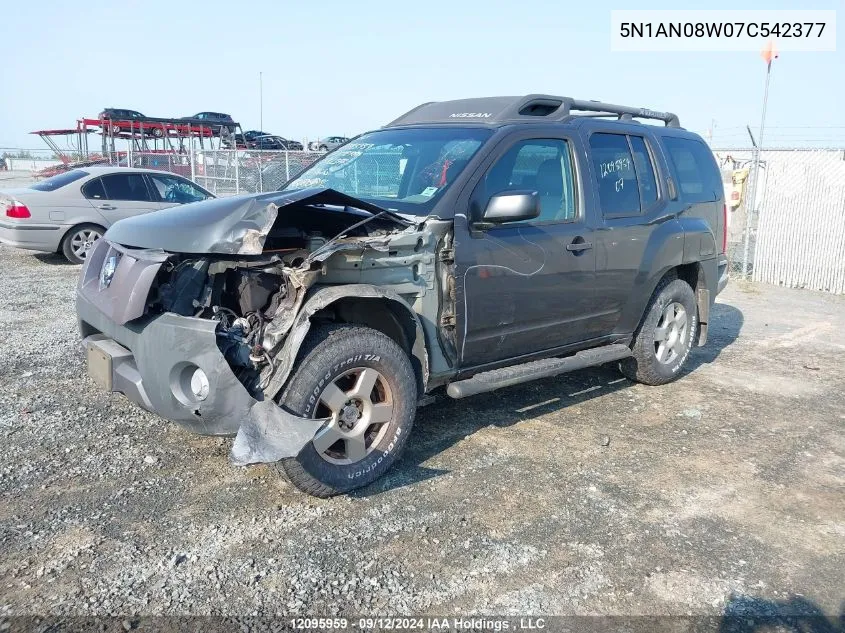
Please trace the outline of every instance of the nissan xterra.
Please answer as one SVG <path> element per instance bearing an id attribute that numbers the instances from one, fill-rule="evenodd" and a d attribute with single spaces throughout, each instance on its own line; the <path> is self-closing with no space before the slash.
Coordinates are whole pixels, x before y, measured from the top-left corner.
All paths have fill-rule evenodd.
<path id="1" fill-rule="evenodd" d="M 672 113 L 543 95 L 427 102 L 380 129 L 362 135 L 323 157 L 277 192 L 204 201 L 116 222 L 90 252 L 77 289 L 77 312 L 90 375 L 105 390 L 120 392 L 144 408 L 200 434 L 235 436 L 231 454 L 234 464 L 273 463 L 301 490 L 324 497 L 368 484 L 385 473 L 404 450 L 418 406 L 438 387 L 457 399 L 589 366 L 616 361 L 629 379 L 655 386 L 677 379 L 692 346 L 705 344 L 712 303 L 727 281 L 724 191 L 714 157 L 700 137 L 683 129 Z"/>

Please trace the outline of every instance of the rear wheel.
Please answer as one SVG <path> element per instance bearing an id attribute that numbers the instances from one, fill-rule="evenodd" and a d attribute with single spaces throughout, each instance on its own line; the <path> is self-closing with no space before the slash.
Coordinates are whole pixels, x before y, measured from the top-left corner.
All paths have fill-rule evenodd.
<path id="1" fill-rule="evenodd" d="M 668 277 L 661 281 L 653 295 L 641 324 L 634 336 L 632 347 L 633 356 L 622 361 L 620 365 L 623 374 L 631 380 L 651 385 L 665 384 L 676 379 L 691 349 L 698 331 L 697 306 L 694 293 L 689 284 L 680 279 Z"/>
<path id="2" fill-rule="evenodd" d="M 90 251 L 93 247 L 96 241 L 101 238 L 104 233 L 104 229 L 99 226 L 91 224 L 85 224 L 74 227 L 68 231 L 63 239 L 61 251 L 64 255 L 71 263 L 80 264 L 84 263 Z"/>
<path id="3" fill-rule="evenodd" d="M 415 417 L 417 393 L 416 380 L 408 357 L 398 344 L 381 332 L 363 326 L 342 325 L 319 328 L 310 335 L 300 354 L 300 361 L 280 401 L 284 407 L 301 416 L 317 419 L 325 417 L 329 420 L 297 457 L 283 460 L 278 464 L 291 482 L 300 490 L 319 497 L 327 497 L 367 485 L 383 475 L 402 453 Z"/>

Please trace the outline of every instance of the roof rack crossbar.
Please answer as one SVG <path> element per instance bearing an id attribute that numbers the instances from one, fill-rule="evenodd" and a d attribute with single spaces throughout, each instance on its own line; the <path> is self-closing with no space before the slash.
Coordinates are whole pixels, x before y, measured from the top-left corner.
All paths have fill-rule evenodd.
<path id="1" fill-rule="evenodd" d="M 521 97 L 490 97 L 439 102 L 432 102 L 421 104 L 389 123 L 384 127 L 424 123 L 481 122 L 491 124 L 518 121 L 523 122 L 533 119 L 539 121 L 562 121 L 578 116 L 616 116 L 619 120 L 650 119 L 662 121 L 668 127 L 680 128 L 679 117 L 673 113 L 657 111 L 646 108 L 618 105 L 589 100 L 578 100 L 568 97 L 539 94 L 531 94 Z"/>
<path id="2" fill-rule="evenodd" d="M 583 100 L 579 100 L 564 98 L 564 104 L 567 108 L 567 114 L 572 114 L 572 111 L 582 111 L 603 113 L 620 115 L 620 119 L 631 118 L 640 118 L 658 120 L 663 121 L 667 127 L 680 127 L 679 118 L 675 113 L 655 111 L 650 109 L 604 103 L 596 101 Z"/>

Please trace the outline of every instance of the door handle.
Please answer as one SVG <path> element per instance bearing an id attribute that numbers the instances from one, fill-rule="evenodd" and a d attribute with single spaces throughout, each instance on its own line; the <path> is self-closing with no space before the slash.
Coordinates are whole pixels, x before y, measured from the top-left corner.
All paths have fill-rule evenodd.
<path id="1" fill-rule="evenodd" d="M 592 243 L 586 242 L 572 242 L 566 246 L 566 250 L 573 252 L 578 252 L 590 249 L 593 247 Z"/>
<path id="2" fill-rule="evenodd" d="M 102 204 L 97 208 L 104 210 L 115 210 L 117 207 L 113 205 L 109 204 Z"/>

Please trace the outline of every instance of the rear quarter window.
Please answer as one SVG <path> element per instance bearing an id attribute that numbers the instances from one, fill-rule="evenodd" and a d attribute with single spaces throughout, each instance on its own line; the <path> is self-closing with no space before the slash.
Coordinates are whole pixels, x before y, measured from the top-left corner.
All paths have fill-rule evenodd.
<path id="1" fill-rule="evenodd" d="M 54 191 L 89 175 L 89 173 L 83 170 L 72 170 L 52 177 L 29 186 L 29 188 L 38 191 Z"/>
<path id="2" fill-rule="evenodd" d="M 711 151 L 707 145 L 701 141 L 691 139 L 668 137 L 664 137 L 663 141 L 678 181 L 678 188 L 682 199 L 691 202 L 709 202 L 719 200 L 723 194 L 723 187 L 720 174 Z"/>

